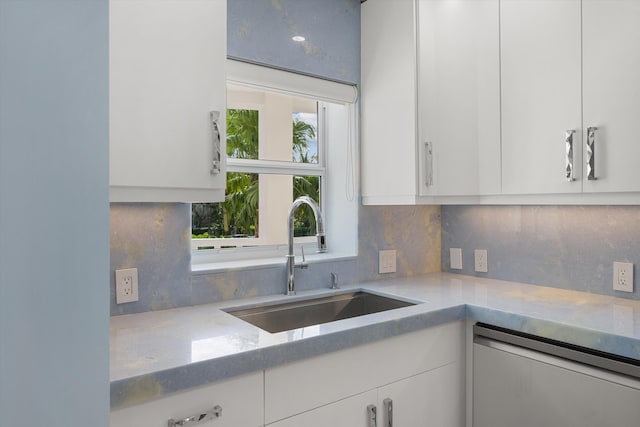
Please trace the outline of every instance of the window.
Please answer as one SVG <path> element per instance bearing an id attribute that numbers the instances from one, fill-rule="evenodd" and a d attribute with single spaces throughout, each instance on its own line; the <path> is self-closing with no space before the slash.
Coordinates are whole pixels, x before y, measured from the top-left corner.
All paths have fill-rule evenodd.
<path id="1" fill-rule="evenodd" d="M 213 263 L 230 259 L 277 256 L 286 252 L 288 233 L 287 217 L 292 201 L 302 195 L 308 195 L 318 203 L 323 213 L 330 252 L 356 255 L 357 215 L 354 148 L 355 132 L 352 125 L 355 117 L 354 99 L 347 102 L 316 88 L 322 86 L 349 88 L 351 97 L 355 98 L 354 89 L 348 86 L 229 60 L 232 69 L 241 69 L 242 78 L 229 78 L 227 86 L 226 150 L 227 182 L 225 202 L 192 204 L 192 242 L 194 264 Z M 316 229 L 313 214 L 304 204 L 295 212 L 294 233 L 296 246 L 310 244 L 307 254 L 314 251 Z M 339 212 L 351 219 L 340 219 Z M 349 224 L 353 229 L 349 231 L 342 229 Z"/>

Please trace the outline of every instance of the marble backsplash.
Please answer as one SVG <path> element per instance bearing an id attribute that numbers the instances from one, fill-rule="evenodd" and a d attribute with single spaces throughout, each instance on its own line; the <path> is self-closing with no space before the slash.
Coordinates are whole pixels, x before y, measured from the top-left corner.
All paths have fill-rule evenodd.
<path id="1" fill-rule="evenodd" d="M 209 303 L 253 296 L 276 294 L 284 292 L 286 285 L 284 258 L 281 266 L 250 269 L 240 269 L 221 272 L 191 272 L 190 229 L 190 204 L 112 203 L 110 209 L 111 259 L 110 298 L 111 316 Z M 439 206 L 380 206 L 359 208 L 359 251 L 355 259 L 313 264 L 307 269 L 296 272 L 296 287 L 300 290 L 328 287 L 331 272 L 338 273 L 340 283 L 356 283 L 372 280 L 411 276 L 440 271 L 441 253 L 440 243 L 441 223 Z M 115 305 L 115 269 L 138 268 L 139 282 L 139 302 Z M 378 251 L 384 249 L 397 249 L 397 273 L 378 275 Z"/>
<path id="2" fill-rule="evenodd" d="M 640 261 L 640 207 L 636 206 L 442 206 L 442 271 L 452 272 L 582 291 L 627 298 L 639 299 L 637 272 L 633 294 L 612 290 L 613 261 L 631 262 L 637 265 Z M 488 249 L 488 273 L 475 273 L 474 268 L 474 249 Z M 463 270 L 451 270 L 449 248 L 462 248 Z"/>

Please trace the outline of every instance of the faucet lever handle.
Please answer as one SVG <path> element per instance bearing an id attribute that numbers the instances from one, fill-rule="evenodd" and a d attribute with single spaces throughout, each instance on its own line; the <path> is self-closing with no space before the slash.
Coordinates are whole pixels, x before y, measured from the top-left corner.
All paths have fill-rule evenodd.
<path id="1" fill-rule="evenodd" d="M 308 267 L 308 263 L 307 265 L 306 260 L 304 252 L 304 248 L 305 247 L 301 246 L 301 250 L 302 262 L 299 264 L 294 266 L 302 269 L 306 269 Z"/>
<path id="2" fill-rule="evenodd" d="M 331 279 L 331 284 L 330 289 L 339 289 L 338 282 L 337 284 L 338 280 L 337 274 L 332 272 L 330 275 Z"/>

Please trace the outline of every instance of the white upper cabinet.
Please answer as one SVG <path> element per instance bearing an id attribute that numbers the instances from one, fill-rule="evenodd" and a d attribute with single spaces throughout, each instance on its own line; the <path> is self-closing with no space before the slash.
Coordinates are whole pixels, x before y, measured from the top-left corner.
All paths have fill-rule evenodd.
<path id="1" fill-rule="evenodd" d="M 619 0 L 369 0 L 362 4 L 362 119 L 361 128 L 362 190 L 363 204 L 468 203 L 640 204 L 640 147 L 636 125 L 640 109 L 640 0 Z"/>
<path id="2" fill-rule="evenodd" d="M 369 0 L 361 5 L 361 189 L 364 204 L 411 204 L 416 202 L 418 173 L 416 134 L 416 108 L 417 103 L 415 27 L 414 0 L 399 0 L 391 2 L 384 0 Z"/>
<path id="3" fill-rule="evenodd" d="M 226 171 L 224 161 L 225 143 L 226 81 L 226 0 L 110 0 L 110 201 L 167 202 L 218 201 L 224 198 Z M 219 153 L 214 143 L 218 136 L 220 140 L 219 149 L 220 157 L 219 172 L 212 172 Z M 217 134 L 212 123 L 211 111 L 219 112 Z"/>
<path id="4" fill-rule="evenodd" d="M 420 194 L 427 195 L 458 196 L 499 194 L 501 182 L 500 169 L 500 115 L 499 0 L 418 0 L 418 113 L 420 156 L 424 165 L 421 169 Z"/>
<path id="5" fill-rule="evenodd" d="M 640 111 L 640 2 L 636 0 L 584 0 L 582 4 L 583 30 L 583 101 L 584 105 L 583 116 L 584 131 L 591 127 L 597 128 L 593 134 L 595 149 L 594 173 L 596 180 L 583 180 L 584 192 L 640 192 L 640 129 L 639 125 Z"/>
<path id="6" fill-rule="evenodd" d="M 640 169 L 637 165 L 640 152 L 636 122 L 640 112 L 640 21 L 640 1 L 576 0 L 551 1 L 531 0 L 501 0 L 502 153 L 503 193 L 508 194 L 543 194 L 600 193 L 597 197 L 566 198 L 569 203 L 635 203 L 634 195 L 613 199 L 613 193 L 640 192 Z"/>
<path id="7" fill-rule="evenodd" d="M 362 191 L 364 204 L 404 204 L 446 202 L 449 196 L 475 196 L 500 193 L 499 9 L 497 0 L 401 0 L 397 1 L 369 0 L 362 4 L 362 123 L 361 127 L 362 155 Z"/>
<path id="8" fill-rule="evenodd" d="M 582 191 L 581 180 L 581 43 L 580 0 L 502 0 L 500 14 L 501 47 L 502 161 L 502 189 L 505 194 L 533 194 L 578 192 Z M 566 151 L 565 134 L 573 129 L 573 169 L 574 182 L 566 178 Z"/>

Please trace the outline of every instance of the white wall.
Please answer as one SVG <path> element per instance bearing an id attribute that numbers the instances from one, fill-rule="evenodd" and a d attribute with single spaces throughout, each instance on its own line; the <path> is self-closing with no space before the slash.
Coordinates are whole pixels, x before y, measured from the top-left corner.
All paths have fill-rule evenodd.
<path id="1" fill-rule="evenodd" d="M 109 297 L 108 114 L 108 0 L 0 0 L 0 426 L 15 427 L 30 426 L 81 426 L 104 427 L 108 425 L 109 397 L 108 324 Z"/>

